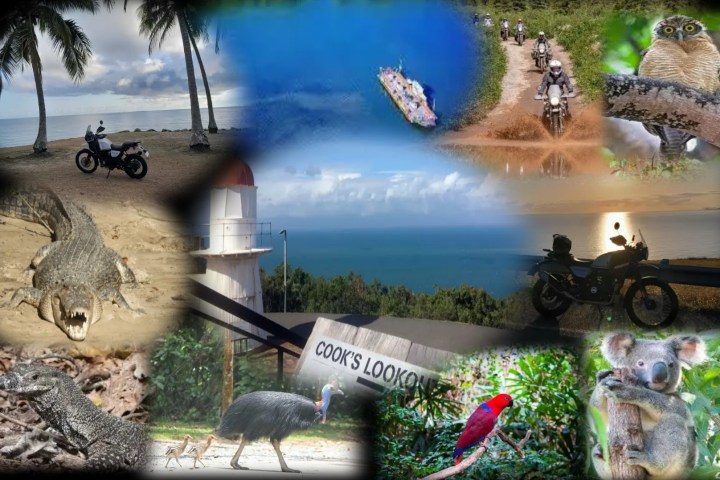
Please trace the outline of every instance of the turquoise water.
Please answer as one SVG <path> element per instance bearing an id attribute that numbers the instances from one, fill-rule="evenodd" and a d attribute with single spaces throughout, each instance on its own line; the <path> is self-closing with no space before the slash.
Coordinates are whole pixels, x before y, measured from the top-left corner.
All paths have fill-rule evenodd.
<path id="1" fill-rule="evenodd" d="M 397 66 L 401 61 L 406 75 L 419 81 L 434 100 L 441 130 L 458 113 L 465 103 L 479 74 L 478 46 L 470 19 L 450 4 L 442 1 L 340 2 L 329 0 L 315 0 L 282 6 L 245 7 L 226 19 L 227 30 L 224 46 L 229 57 L 235 60 L 249 98 L 248 124 L 253 126 L 256 140 L 265 146 L 284 141 L 333 137 L 339 133 L 380 132 L 397 136 L 408 135 L 417 137 L 427 133 L 408 123 L 383 90 L 376 76 L 380 66 Z"/>
<path id="2" fill-rule="evenodd" d="M 89 123 L 94 130 L 99 124 L 99 120 L 103 119 L 108 135 L 124 130 L 133 131 L 136 127 L 142 130 L 153 129 L 160 131 L 164 128 L 170 130 L 187 129 L 191 127 L 190 109 L 168 110 L 108 113 L 104 114 L 91 114 L 56 116 L 47 117 L 48 141 L 83 137 Z M 19 119 L 0 119 L 0 147 L 32 145 L 37 135 L 38 127 L 38 118 L 21 118 Z M 222 107 L 213 109 L 218 128 L 242 127 L 241 107 Z M 208 116 L 207 109 L 201 109 L 204 127 L 207 127 Z M 117 143 L 124 140 L 119 137 L 111 139 Z"/>

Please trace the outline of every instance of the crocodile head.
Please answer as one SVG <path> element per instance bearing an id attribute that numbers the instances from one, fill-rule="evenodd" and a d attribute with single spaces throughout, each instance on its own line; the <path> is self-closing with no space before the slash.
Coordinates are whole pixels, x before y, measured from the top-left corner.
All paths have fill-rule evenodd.
<path id="1" fill-rule="evenodd" d="M 47 292 L 41 301 L 39 310 L 42 317 L 47 320 L 53 322 L 73 340 L 80 341 L 85 339 L 90 325 L 98 321 L 102 312 L 102 306 L 101 301 L 93 290 L 83 284 L 64 284 Z"/>
<path id="2" fill-rule="evenodd" d="M 53 368 L 37 364 L 16 364 L 13 368 L 9 370 L 5 376 L 0 377 L 0 390 L 18 394 L 25 397 L 35 397 L 51 390 L 55 388 L 61 380 L 61 372 Z"/>

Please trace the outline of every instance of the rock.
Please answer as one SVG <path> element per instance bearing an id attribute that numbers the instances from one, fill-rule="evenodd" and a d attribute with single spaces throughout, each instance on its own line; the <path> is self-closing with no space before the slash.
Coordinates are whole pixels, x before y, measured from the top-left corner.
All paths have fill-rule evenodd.
<path id="1" fill-rule="evenodd" d="M 139 132 L 143 131 L 139 128 L 137 128 L 132 131 L 134 132 Z"/>
<path id="2" fill-rule="evenodd" d="M 156 132 L 156 130 L 152 129 L 148 129 L 147 132 Z"/>

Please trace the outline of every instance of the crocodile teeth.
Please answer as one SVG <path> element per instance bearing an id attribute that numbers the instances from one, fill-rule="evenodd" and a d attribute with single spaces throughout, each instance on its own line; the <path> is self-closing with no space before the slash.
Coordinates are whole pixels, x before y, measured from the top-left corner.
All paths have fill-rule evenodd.
<path id="1" fill-rule="evenodd" d="M 89 324 L 86 313 L 81 311 L 74 311 L 76 312 L 71 312 L 69 316 L 65 318 L 66 331 L 69 337 L 74 340 L 82 340 L 86 337 Z"/>

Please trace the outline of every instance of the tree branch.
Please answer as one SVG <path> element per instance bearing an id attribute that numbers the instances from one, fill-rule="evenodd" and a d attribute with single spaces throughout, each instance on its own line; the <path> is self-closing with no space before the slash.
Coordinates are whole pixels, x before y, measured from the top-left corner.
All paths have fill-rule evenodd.
<path id="1" fill-rule="evenodd" d="M 420 480 L 442 480 L 461 473 L 479 460 L 482 455 L 487 451 L 489 442 L 493 437 L 497 436 L 515 450 L 521 458 L 525 457 L 524 453 L 522 449 L 529 439 L 531 435 L 531 430 L 527 431 L 525 436 L 522 441 L 518 444 L 514 442 L 505 434 L 500 429 L 496 428 L 486 436 L 474 453 L 460 463 L 429 475 Z"/>
<path id="2" fill-rule="evenodd" d="M 720 106 L 720 94 L 713 93 L 692 88 L 673 82 L 631 75 L 612 74 L 606 76 L 603 114 L 607 116 L 674 128 L 686 131 L 716 146 L 720 146 Z"/>

